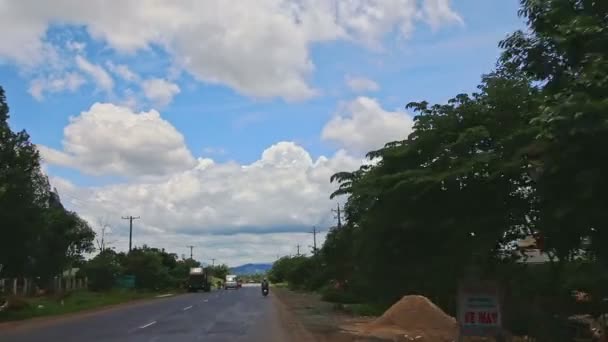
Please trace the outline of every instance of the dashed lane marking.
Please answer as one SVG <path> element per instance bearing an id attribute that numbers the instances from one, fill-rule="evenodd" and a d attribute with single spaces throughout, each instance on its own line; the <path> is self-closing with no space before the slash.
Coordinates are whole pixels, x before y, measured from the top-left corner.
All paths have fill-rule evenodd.
<path id="1" fill-rule="evenodd" d="M 149 323 L 139 327 L 141 329 L 143 329 L 155 324 L 156 324 L 156 321 L 153 321 Z"/>

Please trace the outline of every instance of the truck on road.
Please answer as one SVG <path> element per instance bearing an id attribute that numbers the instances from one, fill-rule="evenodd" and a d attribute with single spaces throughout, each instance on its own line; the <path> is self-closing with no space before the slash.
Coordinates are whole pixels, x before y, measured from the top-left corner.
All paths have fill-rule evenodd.
<path id="1" fill-rule="evenodd" d="M 187 286 L 189 292 L 195 292 L 199 290 L 203 290 L 205 292 L 209 292 L 211 289 L 211 284 L 209 279 L 208 272 L 204 268 L 200 267 L 191 268 L 189 274 Z"/>
<path id="2" fill-rule="evenodd" d="M 227 275 L 226 278 L 224 286 L 226 290 L 230 288 L 237 289 L 238 289 L 237 275 Z"/>

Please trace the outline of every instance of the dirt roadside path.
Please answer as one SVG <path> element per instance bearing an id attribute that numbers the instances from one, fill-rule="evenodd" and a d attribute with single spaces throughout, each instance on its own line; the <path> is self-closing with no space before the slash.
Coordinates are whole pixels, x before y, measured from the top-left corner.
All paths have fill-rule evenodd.
<path id="1" fill-rule="evenodd" d="M 272 290 L 277 302 L 277 305 L 281 313 L 281 317 L 287 329 L 293 329 L 295 339 L 292 341 L 313 342 L 385 342 L 391 340 L 385 340 L 372 337 L 365 337 L 356 334 L 348 328 L 369 322 L 373 319 L 369 317 L 354 317 L 340 312 L 335 309 L 333 304 L 322 301 L 317 294 L 294 292 L 286 289 L 278 288 Z"/>

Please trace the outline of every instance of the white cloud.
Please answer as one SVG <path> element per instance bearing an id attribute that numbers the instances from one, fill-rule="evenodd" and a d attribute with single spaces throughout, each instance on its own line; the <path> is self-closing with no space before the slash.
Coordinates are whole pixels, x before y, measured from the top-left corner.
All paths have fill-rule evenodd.
<path id="1" fill-rule="evenodd" d="M 355 77 L 348 75 L 344 78 L 347 85 L 352 91 L 361 93 L 362 92 L 369 92 L 378 91 L 380 88 L 378 84 L 373 80 L 362 77 Z"/>
<path id="2" fill-rule="evenodd" d="M 109 70 L 120 77 L 124 80 L 130 82 L 136 82 L 140 80 L 140 77 L 130 69 L 127 65 L 121 64 L 115 64 L 111 61 L 108 61 L 106 64 Z"/>
<path id="3" fill-rule="evenodd" d="M 143 81 L 142 86 L 143 91 L 145 96 L 156 104 L 160 106 L 164 106 L 170 103 L 175 95 L 180 94 L 180 89 L 178 85 L 163 79 L 154 78 Z"/>
<path id="4" fill-rule="evenodd" d="M 328 198 L 336 185 L 329 182 L 330 175 L 338 171 L 357 169 L 361 161 L 341 151 L 330 157 L 320 157 L 314 160 L 307 151 L 292 142 L 280 142 L 266 149 L 258 160 L 244 166 L 233 162 L 217 163 L 210 159 L 199 159 L 196 165 L 187 170 L 173 173 L 169 177 L 152 181 L 135 181 L 128 183 L 86 188 L 77 186 L 64 179 L 52 177 L 51 184 L 57 187 L 67 206 L 74 209 L 92 223 L 99 216 L 114 218 L 113 227 L 124 226 L 119 217 L 128 214 L 139 215 L 143 218 L 136 222 L 135 244 L 140 245 L 145 243 L 179 251 L 186 240 L 199 247 L 206 253 L 233 264 L 249 261 L 272 261 L 278 255 L 295 253 L 294 247 L 296 243 L 311 244 L 311 236 L 307 232 L 314 224 L 324 228 L 334 223 L 330 209 L 336 204 Z M 121 238 L 117 247 L 124 249 L 126 245 L 125 229 L 113 229 Z"/>
<path id="5" fill-rule="evenodd" d="M 38 100 L 42 100 L 44 97 L 44 93 L 55 93 L 69 90 L 67 91 L 73 92 L 80 88 L 86 81 L 81 75 L 75 72 L 69 72 L 59 76 L 43 77 L 39 77 L 31 81 L 28 91 L 32 96 Z"/>
<path id="6" fill-rule="evenodd" d="M 406 37 L 411 34 L 416 23 L 420 21 L 428 22 L 434 27 L 459 20 L 446 0 L 422 0 L 422 8 L 416 0 L 269 0 L 228 2 L 221 0 L 179 2 L 175 1 L 159 1 L 142 3 L 132 0 L 109 6 L 103 0 L 48 2 L 19 0 L 0 2 L 0 28 L 5 38 L 0 49 L 0 57 L 23 64 L 33 65 L 46 61 L 41 52 L 45 49 L 44 34 L 51 23 L 83 25 L 94 39 L 102 41 L 119 52 L 131 53 L 154 46 L 162 48 L 171 55 L 176 64 L 199 80 L 211 83 L 226 85 L 241 93 L 256 97 L 281 97 L 288 100 L 303 100 L 318 93 L 308 82 L 314 67 L 309 51 L 312 43 L 336 40 L 349 40 L 372 47 L 378 47 L 384 36 L 395 31 Z"/>
<path id="7" fill-rule="evenodd" d="M 163 175 L 190 168 L 196 163 L 192 155 L 185 145 L 184 138 L 171 124 L 161 118 L 159 113 L 153 109 L 148 112 L 135 113 L 131 109 L 110 104 L 96 103 L 88 111 L 82 112 L 79 116 L 71 118 L 70 123 L 64 130 L 63 151 L 58 151 L 40 145 L 40 148 L 44 161 L 48 163 L 78 168 L 87 173 L 95 175 L 110 174 L 128 176 Z"/>
<path id="8" fill-rule="evenodd" d="M 93 64 L 83 57 L 79 55 L 76 58 L 76 63 L 78 68 L 85 73 L 87 73 L 95 82 L 99 88 L 107 92 L 111 92 L 113 88 L 114 83 L 112 78 L 103 67 Z"/>
<path id="9" fill-rule="evenodd" d="M 437 29 L 445 23 L 452 23 L 463 24 L 464 22 L 461 16 L 457 13 L 452 10 L 450 4 L 451 0 L 426 0 L 423 4 L 423 11 L 425 19 L 431 26 L 433 29 Z"/>
<path id="10" fill-rule="evenodd" d="M 324 140 L 332 141 L 338 144 L 343 148 L 358 153 L 365 153 L 369 151 L 383 147 L 387 142 L 405 139 L 412 130 L 413 122 L 412 118 L 404 112 L 392 112 L 384 110 L 376 100 L 368 97 L 358 97 L 358 98 L 344 105 L 328 123 L 324 127 L 321 135 Z"/>

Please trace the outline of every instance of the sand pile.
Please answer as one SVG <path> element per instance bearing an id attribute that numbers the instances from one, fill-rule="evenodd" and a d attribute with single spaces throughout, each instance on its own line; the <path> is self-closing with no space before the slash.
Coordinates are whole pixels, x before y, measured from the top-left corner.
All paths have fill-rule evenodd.
<path id="1" fill-rule="evenodd" d="M 390 308 L 380 317 L 367 326 L 367 332 L 373 335 L 398 334 L 402 337 L 408 336 L 405 340 L 409 339 L 419 341 L 431 341 L 435 342 L 452 341 L 456 339 L 458 331 L 457 321 L 452 317 L 443 312 L 442 310 L 424 296 L 414 295 L 404 296 L 404 297 Z"/>

